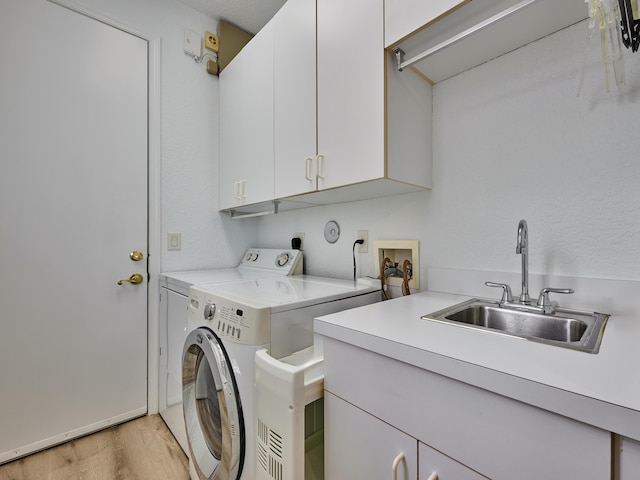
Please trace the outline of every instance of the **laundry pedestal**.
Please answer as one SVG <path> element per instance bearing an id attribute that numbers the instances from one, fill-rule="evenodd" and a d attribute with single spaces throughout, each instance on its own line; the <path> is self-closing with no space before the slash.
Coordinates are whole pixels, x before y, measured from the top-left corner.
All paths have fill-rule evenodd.
<path id="1" fill-rule="evenodd" d="M 283 480 L 319 480 L 324 478 L 323 386 L 324 380 L 322 357 L 314 357 L 314 347 L 312 346 L 280 359 L 276 359 L 270 356 L 265 348 L 256 352 L 256 382 L 255 386 L 257 427 L 256 432 L 256 480 L 269 480 L 276 478 Z"/>

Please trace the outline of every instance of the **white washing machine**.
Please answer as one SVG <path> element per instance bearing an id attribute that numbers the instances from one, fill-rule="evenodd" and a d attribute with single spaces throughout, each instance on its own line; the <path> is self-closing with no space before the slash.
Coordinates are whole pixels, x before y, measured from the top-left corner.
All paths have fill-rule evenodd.
<path id="1" fill-rule="evenodd" d="M 313 345 L 313 318 L 380 301 L 379 288 L 371 284 L 302 275 L 191 287 L 188 310 L 191 331 L 188 335 L 183 351 L 183 406 L 190 452 L 190 472 L 192 480 L 251 480 L 255 479 L 256 420 L 254 399 L 255 353 L 265 347 L 273 358 L 281 358 Z"/>
<path id="2" fill-rule="evenodd" d="M 163 419 L 187 455 L 189 451 L 182 407 L 182 351 L 187 335 L 191 329 L 187 328 L 187 310 L 189 290 L 192 285 L 221 283 L 275 276 L 300 275 L 303 270 L 303 254 L 297 250 L 249 248 L 236 268 L 201 270 L 164 273 L 160 275 L 160 347 L 159 390 L 159 410 Z"/>

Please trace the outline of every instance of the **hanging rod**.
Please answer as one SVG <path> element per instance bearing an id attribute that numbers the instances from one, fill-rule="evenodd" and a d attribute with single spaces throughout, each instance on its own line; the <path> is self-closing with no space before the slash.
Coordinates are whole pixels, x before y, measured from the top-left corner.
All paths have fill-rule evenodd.
<path id="1" fill-rule="evenodd" d="M 473 34 L 478 32 L 495 23 L 527 7 L 538 0 L 522 0 L 522 1 L 487 19 L 471 27 L 443 42 L 407 60 L 404 60 L 404 52 L 399 46 L 392 49 L 396 57 L 397 68 L 399 71 L 435 54 Z"/>

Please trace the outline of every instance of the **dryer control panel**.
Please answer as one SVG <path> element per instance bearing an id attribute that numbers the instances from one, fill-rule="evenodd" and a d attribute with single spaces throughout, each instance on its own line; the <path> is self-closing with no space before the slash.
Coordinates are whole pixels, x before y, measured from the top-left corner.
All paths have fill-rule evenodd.
<path id="1" fill-rule="evenodd" d="M 238 267 L 243 267 L 268 270 L 274 272 L 274 274 L 299 275 L 303 273 L 303 256 L 301 251 L 293 249 L 289 250 L 273 249 L 251 248 L 247 250 Z"/>

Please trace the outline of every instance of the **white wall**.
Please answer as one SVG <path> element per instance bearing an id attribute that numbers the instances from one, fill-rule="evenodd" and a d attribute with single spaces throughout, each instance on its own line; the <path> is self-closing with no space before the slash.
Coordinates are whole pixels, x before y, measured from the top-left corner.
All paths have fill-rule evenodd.
<path id="1" fill-rule="evenodd" d="M 640 54 L 625 52 L 627 83 L 619 89 L 614 83 L 609 94 L 605 92 L 599 37 L 596 33 L 589 46 L 582 92 L 577 96 L 581 77 L 588 23 L 583 22 L 434 86 L 434 129 L 433 134 L 434 186 L 432 191 L 283 213 L 260 219 L 259 244 L 272 247 L 287 241 L 293 232 L 305 232 L 306 273 L 349 278 L 352 274 L 351 250 L 358 229 L 369 229 L 369 239 L 420 239 L 422 277 L 426 279 L 426 267 L 513 272 L 520 272 L 520 257 L 515 252 L 517 223 L 522 217 L 529 222 L 530 272 L 539 274 L 640 280 Z M 323 239 L 323 225 L 332 218 L 340 224 L 343 236 L 332 246 Z M 357 255 L 362 275 L 374 275 L 372 253 Z"/>
<path id="2" fill-rule="evenodd" d="M 205 30 L 216 32 L 216 21 L 174 0 L 74 0 L 74 3 L 126 25 L 151 38 L 161 37 L 162 60 L 161 142 L 162 242 L 162 271 L 171 271 L 236 266 L 247 247 L 254 246 L 257 233 L 256 222 L 230 222 L 227 216 L 217 213 L 218 153 L 218 78 L 207 74 L 204 64 L 199 65 L 183 52 L 184 29 L 188 29 L 204 34 Z M 181 251 L 167 251 L 167 232 L 181 232 Z"/>

